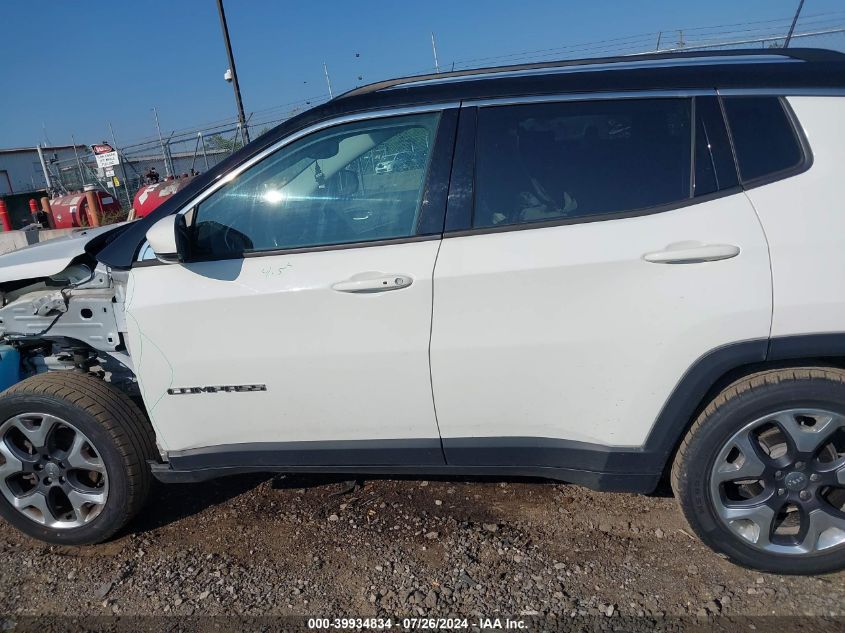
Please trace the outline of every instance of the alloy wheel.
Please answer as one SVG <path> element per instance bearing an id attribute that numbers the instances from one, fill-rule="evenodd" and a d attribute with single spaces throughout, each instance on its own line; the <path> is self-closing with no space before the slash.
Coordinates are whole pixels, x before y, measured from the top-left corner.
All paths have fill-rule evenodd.
<path id="1" fill-rule="evenodd" d="M 768 553 L 791 555 L 805 555 L 845 545 L 845 416 L 839 413 L 818 409 L 787 409 L 758 419 L 746 425 L 732 436 L 718 454 L 711 470 L 710 489 L 713 506 L 720 520 L 745 543 Z"/>
<path id="2" fill-rule="evenodd" d="M 28 413 L 12 417 L 0 425 L 0 492 L 15 509 L 31 520 L 54 529 L 67 529 L 79 527 L 90 522 L 102 512 L 108 496 L 108 478 L 105 466 L 99 452 L 89 438 L 70 422 L 56 416 L 40 413 Z"/>

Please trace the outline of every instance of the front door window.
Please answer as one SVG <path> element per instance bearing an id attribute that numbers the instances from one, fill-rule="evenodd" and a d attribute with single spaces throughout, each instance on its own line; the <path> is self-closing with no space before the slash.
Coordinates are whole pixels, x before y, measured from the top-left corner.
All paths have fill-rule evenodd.
<path id="1" fill-rule="evenodd" d="M 355 122 L 328 128 L 293 142 L 247 170 L 197 206 L 194 222 L 195 255 L 201 258 L 223 258 L 244 253 L 363 242 L 406 237 L 415 235 L 424 183 L 440 113 L 427 113 Z"/>

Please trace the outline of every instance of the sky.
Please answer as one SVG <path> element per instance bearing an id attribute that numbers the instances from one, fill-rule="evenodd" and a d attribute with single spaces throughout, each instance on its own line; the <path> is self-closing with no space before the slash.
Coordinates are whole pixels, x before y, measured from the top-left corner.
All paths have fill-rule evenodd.
<path id="1" fill-rule="evenodd" d="M 653 47 L 661 30 L 663 46 L 674 46 L 681 35 L 690 40 L 718 37 L 741 38 L 745 33 L 784 32 L 799 0 L 618 1 L 466 0 L 389 1 L 224 0 L 245 109 L 257 123 L 284 117 L 292 107 L 307 107 L 328 95 L 322 62 L 327 64 L 335 95 L 362 83 L 434 70 L 430 33 L 435 33 L 440 70 L 477 66 L 629 52 Z M 33 146 L 38 143 L 69 144 L 72 136 L 87 144 L 111 139 L 108 124 L 112 123 L 120 147 L 154 137 L 153 107 L 157 108 L 163 135 L 235 117 L 233 89 L 222 77 L 228 67 L 215 0 L 8 0 L 4 3 L 0 58 L 2 73 L 0 101 L 0 147 Z M 806 0 L 797 32 L 845 26 L 845 7 L 841 0 Z M 812 39 L 812 45 L 845 50 L 845 32 Z"/>

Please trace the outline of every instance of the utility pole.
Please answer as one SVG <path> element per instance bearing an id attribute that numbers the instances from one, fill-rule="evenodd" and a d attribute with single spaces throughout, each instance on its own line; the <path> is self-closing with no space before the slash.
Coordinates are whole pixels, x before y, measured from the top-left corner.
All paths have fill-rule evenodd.
<path id="1" fill-rule="evenodd" d="M 74 135 L 72 133 L 71 137 L 74 151 L 79 174 L 80 182 L 80 187 L 84 189 L 85 181 L 85 177 L 83 168 L 80 160 Z"/>
<path id="2" fill-rule="evenodd" d="M 431 32 L 431 41 L 434 60 L 436 73 L 439 74 L 440 70 L 438 60 L 436 47 L 435 36 L 433 32 Z"/>
<path id="3" fill-rule="evenodd" d="M 198 132 L 198 139 L 201 144 L 205 165 L 205 170 L 208 171 L 209 169 L 209 165 L 204 138 L 202 132 Z"/>
<path id="4" fill-rule="evenodd" d="M 168 177 L 172 175 L 166 151 L 164 142 L 162 137 L 156 106 L 151 109 L 154 113 L 155 122 L 160 143 L 162 154 L 166 175 Z"/>
<path id="5" fill-rule="evenodd" d="M 120 160 L 121 173 L 123 178 L 124 191 L 126 196 L 128 206 L 131 210 L 132 205 L 132 201 L 130 198 L 129 190 L 124 161 L 125 157 L 118 152 Z M 111 123 L 109 121 L 108 125 L 112 139 L 113 148 L 117 153 L 118 148 L 114 131 Z"/>
<path id="6" fill-rule="evenodd" d="M 333 93 L 329 75 L 326 62 L 323 62 L 323 67 L 329 93 L 330 99 L 334 98 L 333 97 Z"/>
<path id="7" fill-rule="evenodd" d="M 244 111 L 242 101 L 233 54 L 231 46 L 229 33 L 223 5 L 223 0 L 217 0 L 218 10 L 229 64 L 229 68 L 238 111 L 238 122 L 239 126 L 242 130 L 244 139 L 246 143 L 250 142 L 249 134 L 245 119 Z"/>
<path id="8" fill-rule="evenodd" d="M 38 154 L 46 184 L 46 186 L 48 193 L 52 193 L 52 183 L 51 178 L 43 154 L 41 145 L 40 144 L 35 147 Z"/>
<path id="9" fill-rule="evenodd" d="M 800 0 L 800 1 L 793 19 L 789 30 L 784 43 L 784 48 L 788 48 L 788 47 L 793 36 L 794 31 L 802 9 L 804 4 L 804 0 Z"/>

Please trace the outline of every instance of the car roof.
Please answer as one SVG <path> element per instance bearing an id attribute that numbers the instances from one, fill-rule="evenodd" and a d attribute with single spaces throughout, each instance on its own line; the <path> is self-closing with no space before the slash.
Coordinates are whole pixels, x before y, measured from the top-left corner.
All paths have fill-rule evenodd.
<path id="1" fill-rule="evenodd" d="M 791 49 L 688 51 L 546 62 L 421 75 L 381 81 L 351 90 L 284 123 L 278 129 L 288 133 L 328 118 L 388 108 L 421 106 L 440 103 L 553 94 L 666 90 L 756 89 L 794 90 L 845 89 L 845 54 L 827 49 Z"/>
<path id="2" fill-rule="evenodd" d="M 285 121 L 194 179 L 150 214 L 134 224 L 96 255 L 98 260 L 117 268 L 129 268 L 133 263 L 138 245 L 149 227 L 159 219 L 175 212 L 223 175 L 293 133 L 333 118 L 387 109 L 488 99 L 570 93 L 606 93 L 655 90 L 770 89 L 788 92 L 836 90 L 845 89 L 845 54 L 823 49 L 791 49 L 681 51 L 626 56 L 554 61 L 430 74 L 381 81 L 356 88 Z"/>
<path id="3" fill-rule="evenodd" d="M 400 89 L 432 87 L 446 85 L 467 87 L 470 82 L 486 81 L 491 84 L 507 84 L 507 80 L 534 77 L 552 78 L 556 76 L 583 73 L 610 72 L 609 79 L 615 74 L 638 70 L 651 70 L 653 75 L 662 75 L 671 80 L 673 69 L 686 69 L 708 67 L 717 67 L 725 80 L 730 75 L 742 74 L 746 71 L 760 71 L 760 64 L 779 65 L 800 62 L 812 64 L 825 63 L 845 63 L 845 54 L 831 50 L 798 48 L 794 49 L 732 49 L 709 51 L 679 51 L 581 59 L 570 59 L 503 66 L 470 69 L 397 78 L 368 84 L 340 95 L 339 99 Z M 638 73 L 641 79 L 647 78 L 647 73 Z"/>

